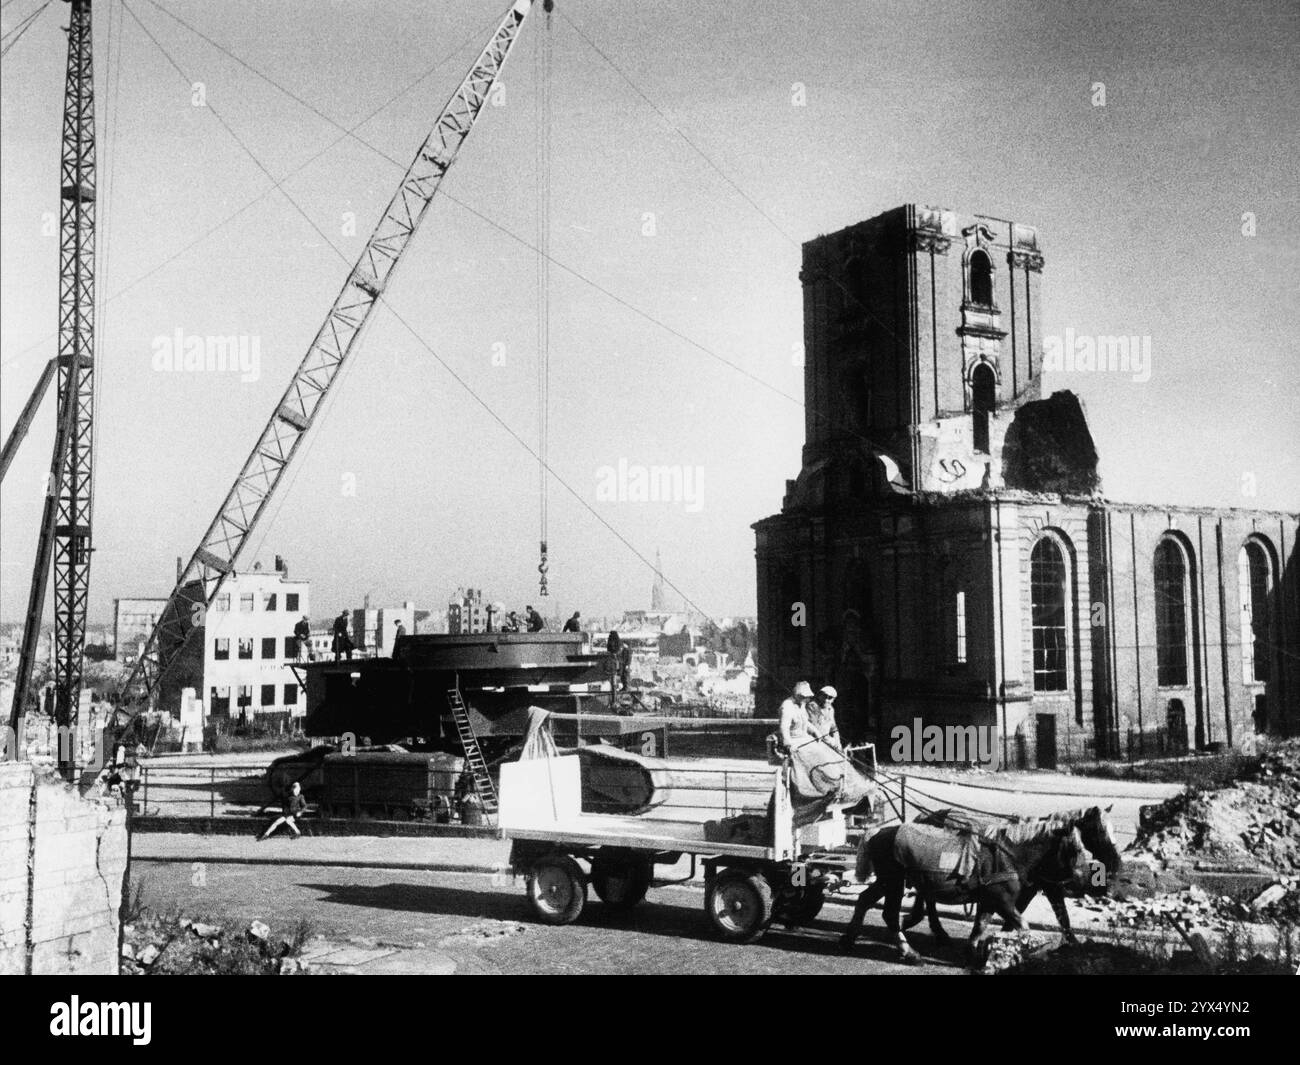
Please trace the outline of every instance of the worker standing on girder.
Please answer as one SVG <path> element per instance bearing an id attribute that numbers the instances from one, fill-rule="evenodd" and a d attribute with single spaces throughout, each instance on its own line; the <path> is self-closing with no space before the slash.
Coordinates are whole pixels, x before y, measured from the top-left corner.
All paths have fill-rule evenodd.
<path id="1" fill-rule="evenodd" d="M 347 610 L 342 610 L 333 623 L 333 650 L 336 662 L 344 653 L 350 661 L 352 655 L 353 645 L 350 637 Z"/>
<path id="2" fill-rule="evenodd" d="M 304 614 L 294 627 L 294 635 L 296 643 L 296 660 L 301 662 L 307 658 L 310 635 L 310 625 L 308 617 Z"/>

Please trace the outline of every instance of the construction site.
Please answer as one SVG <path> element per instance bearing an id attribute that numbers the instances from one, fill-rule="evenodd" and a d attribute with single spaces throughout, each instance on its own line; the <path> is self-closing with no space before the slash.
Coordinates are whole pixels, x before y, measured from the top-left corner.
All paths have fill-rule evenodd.
<path id="1" fill-rule="evenodd" d="M 1240 251 L 1184 238 L 1170 258 L 1236 259 L 1242 292 L 1233 314 L 1206 308 L 1198 259 L 1176 277 L 1200 301 L 1194 326 L 1177 319 L 1152 235 L 1109 285 L 1110 252 L 1138 223 L 1084 222 L 1128 190 L 1059 192 L 1050 152 L 1017 142 L 1024 171 L 1012 182 L 980 128 L 979 77 L 1018 84 L 1009 53 L 978 74 L 934 67 L 939 41 L 891 4 L 862 16 L 890 35 L 884 73 L 842 42 L 860 27 L 846 11 L 738 11 L 526 0 L 395 5 L 381 16 L 344 5 L 167 4 L 149 0 L 6 0 L 4 16 L 5 181 L 3 698 L 7 724 L 0 774 L 0 973 L 18 975 L 649 973 L 1281 975 L 1300 971 L 1300 492 L 1293 468 L 1295 372 L 1268 311 L 1294 299 L 1295 276 Z M 1106 86 L 1079 67 L 1087 93 L 1044 104 L 1032 142 L 1067 124 L 1122 156 L 1149 134 L 1172 161 L 1184 137 L 1135 104 L 1106 113 Z M 1215 405 L 1195 388 L 1229 338 L 1248 353 Z M 1162 162 L 1179 218 L 1202 207 L 1213 182 Z M 943 158 L 980 160 L 971 179 L 935 175 Z M 1037 26 L 1032 39 L 1051 57 L 1069 34 Z M 1015 217 L 938 206 L 949 196 Z M 824 81 L 806 67 L 831 39 Z M 1193 427 L 1179 421 L 1192 399 L 1209 408 Z M 991 28 L 968 48 L 997 51 Z"/>

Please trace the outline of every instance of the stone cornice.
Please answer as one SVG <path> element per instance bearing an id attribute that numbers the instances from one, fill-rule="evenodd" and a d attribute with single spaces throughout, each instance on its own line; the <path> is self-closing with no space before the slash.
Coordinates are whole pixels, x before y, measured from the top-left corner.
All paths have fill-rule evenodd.
<path id="1" fill-rule="evenodd" d="M 1038 273 L 1042 271 L 1044 263 L 1044 256 L 1037 252 L 1018 249 L 1012 249 L 1008 254 L 1008 262 L 1014 268 L 1024 267 L 1033 272 Z"/>

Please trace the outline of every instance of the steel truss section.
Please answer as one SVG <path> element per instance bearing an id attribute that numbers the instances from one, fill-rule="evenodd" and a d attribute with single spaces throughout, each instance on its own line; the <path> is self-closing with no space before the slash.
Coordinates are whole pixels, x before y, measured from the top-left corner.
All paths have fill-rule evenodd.
<path id="1" fill-rule="evenodd" d="M 53 657 L 56 725 L 74 727 L 81 690 L 91 547 L 94 389 L 95 132 L 94 121 L 91 0 L 71 0 L 60 178 L 61 195 L 59 337 L 55 370 L 58 399 L 58 423 L 20 657 L 11 721 L 16 729 L 22 716 L 36 655 L 51 562 L 54 570 L 54 634 Z M 75 744 L 60 744 L 60 765 L 67 772 Z"/>

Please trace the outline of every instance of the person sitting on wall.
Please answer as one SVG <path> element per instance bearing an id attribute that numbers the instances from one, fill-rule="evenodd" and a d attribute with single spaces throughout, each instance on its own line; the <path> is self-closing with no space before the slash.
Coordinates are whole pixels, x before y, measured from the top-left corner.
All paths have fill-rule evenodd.
<path id="1" fill-rule="evenodd" d="M 283 825 L 287 825 L 292 833 L 292 839 L 300 838 L 301 833 L 296 824 L 296 818 L 304 813 L 306 808 L 306 801 L 301 792 L 301 786 L 298 781 L 294 781 L 283 803 L 281 815 L 275 819 L 262 835 L 257 838 L 259 842 L 266 840 Z"/>
<path id="2" fill-rule="evenodd" d="M 562 631 L 568 633 L 576 633 L 581 632 L 580 617 L 580 613 L 576 610 L 573 614 L 565 623 Z"/>
<path id="3" fill-rule="evenodd" d="M 544 630 L 545 626 L 544 618 L 529 604 L 526 608 L 527 625 L 529 632 L 539 632 Z"/>

